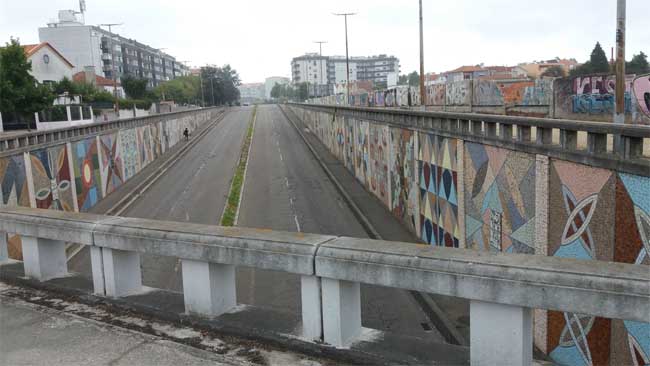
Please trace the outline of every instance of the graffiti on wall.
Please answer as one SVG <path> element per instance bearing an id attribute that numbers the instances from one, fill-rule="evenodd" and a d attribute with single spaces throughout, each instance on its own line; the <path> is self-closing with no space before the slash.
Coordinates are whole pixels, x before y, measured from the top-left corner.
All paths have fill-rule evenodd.
<path id="1" fill-rule="evenodd" d="M 51 209 L 67 211 L 75 211 L 72 182 L 68 155 L 66 145 L 60 145 L 45 149 L 36 150 L 29 153 L 34 187 L 34 194 L 37 208 Z"/>
<path id="2" fill-rule="evenodd" d="M 494 82 L 490 80 L 473 80 L 473 104 L 479 106 L 500 106 L 504 104 L 504 97 L 498 85 Z"/>
<path id="3" fill-rule="evenodd" d="M 446 90 L 446 84 L 435 84 L 427 86 L 427 98 L 426 105 L 441 106 L 445 104 Z"/>
<path id="4" fill-rule="evenodd" d="M 354 174 L 355 170 L 355 139 L 354 135 L 355 125 L 355 121 L 345 116 L 344 121 L 344 140 L 345 138 L 344 146 L 344 162 L 345 166 L 348 170 Z"/>
<path id="5" fill-rule="evenodd" d="M 465 224 L 467 247 L 483 250 L 534 254 L 535 215 L 535 156 L 481 144 L 465 142 L 465 172 L 464 170 L 465 188 Z"/>
<path id="6" fill-rule="evenodd" d="M 413 131 L 399 128 L 390 128 L 390 153 L 389 158 L 390 180 L 391 195 L 390 200 L 391 204 L 390 208 L 393 214 L 397 217 L 413 232 L 417 232 L 416 228 L 419 224 L 417 176 L 415 167 L 416 135 Z"/>
<path id="7" fill-rule="evenodd" d="M 0 203 L 4 206 L 16 207 L 17 206 L 29 207 L 30 206 L 24 159 L 23 153 L 10 157 L 0 158 L 0 181 L 2 185 L 0 194 L 2 199 Z"/>
<path id="8" fill-rule="evenodd" d="M 457 140 L 425 133 L 418 133 L 418 155 L 417 160 L 420 192 L 419 199 L 420 217 L 418 233 L 422 240 L 433 245 L 455 247 L 459 247 L 457 165 Z"/>
<path id="9" fill-rule="evenodd" d="M 388 154 L 389 132 L 388 126 L 369 123 L 369 156 L 370 178 L 368 184 L 371 192 L 382 201 L 387 208 L 390 207 L 390 199 L 388 186 L 389 184 L 388 180 L 389 176 L 388 171 Z"/>
<path id="10" fill-rule="evenodd" d="M 72 160 L 78 206 L 80 211 L 87 211 L 97 203 L 102 197 L 99 157 L 97 145 L 97 140 L 94 136 L 71 144 L 72 150 Z"/>
<path id="11" fill-rule="evenodd" d="M 117 133 L 110 133 L 105 135 L 100 136 L 101 157 L 102 161 L 101 168 L 101 180 L 104 185 L 103 192 L 107 195 L 116 190 L 125 181 L 123 174 L 124 173 L 120 145 L 120 141 L 117 137 Z"/>
<path id="12" fill-rule="evenodd" d="M 634 80 L 633 85 L 633 91 L 634 97 L 641 112 L 650 118 L 650 74 L 638 77 Z"/>
<path id="13" fill-rule="evenodd" d="M 355 172 L 358 180 L 367 187 L 370 166 L 369 157 L 369 146 L 368 137 L 369 123 L 366 121 L 355 121 L 355 133 L 354 131 L 355 139 Z"/>
<path id="14" fill-rule="evenodd" d="M 470 91 L 471 85 L 470 87 L 471 80 L 464 80 L 466 81 L 451 83 L 447 84 L 446 91 L 446 105 L 451 106 L 463 106 L 470 105 L 471 100 L 470 99 L 471 95 Z"/>

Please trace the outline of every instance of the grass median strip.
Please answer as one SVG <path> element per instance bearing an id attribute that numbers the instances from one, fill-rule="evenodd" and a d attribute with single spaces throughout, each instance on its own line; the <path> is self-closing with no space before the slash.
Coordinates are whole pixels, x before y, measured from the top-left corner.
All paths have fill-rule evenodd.
<path id="1" fill-rule="evenodd" d="M 239 161 L 233 177 L 229 194 L 220 223 L 221 226 L 232 226 L 236 225 L 240 204 L 242 196 L 248 160 L 256 116 L 257 110 L 257 106 L 254 106 L 253 113 L 249 122 L 245 138 L 242 147 Z"/>

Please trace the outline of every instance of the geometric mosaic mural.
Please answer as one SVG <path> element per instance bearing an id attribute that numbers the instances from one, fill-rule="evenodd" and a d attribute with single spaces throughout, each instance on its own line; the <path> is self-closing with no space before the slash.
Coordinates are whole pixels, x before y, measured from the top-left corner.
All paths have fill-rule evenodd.
<path id="1" fill-rule="evenodd" d="M 64 144 L 44 149 L 36 150 L 29 153 L 31 160 L 31 167 L 34 186 L 34 193 L 37 208 L 53 209 L 74 212 L 75 210 L 70 169 L 66 145 Z"/>
<path id="2" fill-rule="evenodd" d="M 23 153 L 9 157 L 0 158 L 0 180 L 1 186 L 0 199 L 1 197 L 0 205 L 12 207 L 21 206 L 26 207 L 30 206 L 28 189 L 25 170 L 24 157 Z"/>
<path id="3" fill-rule="evenodd" d="M 552 160 L 549 181 L 549 231 L 548 254 L 552 256 L 585 260 L 594 260 L 613 261 L 614 225 L 615 193 L 614 188 L 615 177 L 611 171 L 569 162 Z M 547 338 L 549 355 L 557 363 L 571 365 L 608 365 L 611 355 L 610 343 L 612 331 L 612 320 L 588 315 L 552 311 L 548 311 Z"/>
<path id="4" fill-rule="evenodd" d="M 75 182 L 78 206 L 80 211 L 85 212 L 95 205 L 102 197 L 102 193 L 100 173 L 99 158 L 97 146 L 97 141 L 95 137 L 91 137 L 80 141 L 72 143 L 72 152 Z"/>
<path id="5" fill-rule="evenodd" d="M 465 219 L 467 247 L 490 251 L 534 254 L 535 216 L 535 159 L 533 155 L 481 144 L 466 142 L 465 167 L 464 177 L 465 181 Z"/>
<path id="6" fill-rule="evenodd" d="M 390 207 L 390 198 L 388 190 L 389 181 L 388 180 L 388 163 L 389 165 L 388 153 L 389 127 L 371 123 L 369 126 L 369 162 L 370 172 L 369 187 L 371 192 L 382 201 L 386 208 Z"/>
<path id="7" fill-rule="evenodd" d="M 121 150 L 121 154 L 124 172 L 124 179 L 125 181 L 131 178 L 139 171 L 140 163 L 136 134 L 136 129 L 130 129 L 128 130 L 120 130 L 118 135 L 119 137 L 119 145 Z"/>
<path id="8" fill-rule="evenodd" d="M 419 230 L 419 236 L 425 242 L 433 245 L 451 247 L 458 247 L 460 234 L 458 220 L 457 140 L 436 135 L 418 132 L 418 152 L 417 159 L 419 182 L 419 207 L 420 211 Z"/>
<path id="9" fill-rule="evenodd" d="M 416 232 L 416 228 L 419 220 L 418 203 L 418 191 L 417 178 L 415 166 L 416 133 L 410 130 L 398 128 L 390 128 L 390 152 L 389 163 L 391 195 L 391 210 L 395 216 L 399 218 L 412 232 Z"/>
<path id="10" fill-rule="evenodd" d="M 368 140 L 369 128 L 369 122 L 355 120 L 354 123 L 355 129 L 354 133 L 355 143 L 355 171 L 357 179 L 367 188 L 369 187 L 370 164 L 369 157 L 369 144 Z"/>
<path id="11" fill-rule="evenodd" d="M 101 180 L 105 186 L 104 191 L 106 195 L 110 194 L 124 182 L 122 161 L 120 145 L 120 141 L 117 137 L 117 133 L 111 133 L 100 136 L 101 155 L 102 163 Z"/>

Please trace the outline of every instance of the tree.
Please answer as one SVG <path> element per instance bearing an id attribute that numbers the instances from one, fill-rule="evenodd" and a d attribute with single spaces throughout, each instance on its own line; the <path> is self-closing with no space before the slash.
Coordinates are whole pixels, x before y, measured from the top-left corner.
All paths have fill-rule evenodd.
<path id="1" fill-rule="evenodd" d="M 565 77 L 566 75 L 565 69 L 558 65 L 556 65 L 548 68 L 540 75 L 543 77 Z"/>
<path id="2" fill-rule="evenodd" d="M 148 80 L 146 79 L 137 78 L 130 76 L 124 76 L 121 80 L 122 87 L 129 98 L 136 99 L 142 99 L 146 96 Z"/>
<path id="3" fill-rule="evenodd" d="M 570 77 L 579 76 L 597 73 L 610 73 L 610 65 L 607 59 L 607 57 L 599 42 L 597 42 L 590 56 L 590 60 L 579 66 L 575 68 L 570 71 Z"/>
<path id="4" fill-rule="evenodd" d="M 590 59 L 591 72 L 596 73 L 606 73 L 610 72 L 610 65 L 606 55 L 599 42 L 597 42 L 591 54 Z"/>
<path id="5" fill-rule="evenodd" d="M 239 76 L 236 70 L 229 65 L 224 65 L 223 67 L 209 66 L 201 68 L 201 75 L 203 82 L 203 92 L 205 96 L 206 104 L 211 105 L 231 104 L 239 100 L 240 94 L 238 87 L 241 84 Z"/>
<path id="6" fill-rule="evenodd" d="M 179 103 L 197 104 L 201 98 L 200 81 L 199 76 L 189 75 L 164 82 L 157 87 L 153 91 L 155 99 L 164 100 L 172 100 Z"/>
<path id="7" fill-rule="evenodd" d="M 27 116 L 51 106 L 55 97 L 48 86 L 40 85 L 29 72 L 31 71 L 31 63 L 27 59 L 24 51 L 18 40 L 11 38 L 4 48 L 0 48 L 0 111 L 4 113 L 15 113 L 22 116 Z"/>
<path id="8" fill-rule="evenodd" d="M 635 54 L 630 62 L 626 62 L 626 73 L 631 74 L 641 74 L 650 73 L 650 66 L 647 59 L 647 55 L 642 52 L 638 53 L 640 54 Z"/>
<path id="9" fill-rule="evenodd" d="M 419 86 L 420 82 L 420 77 L 418 72 L 414 71 L 408 75 L 408 85 L 411 86 Z"/>
<path id="10" fill-rule="evenodd" d="M 67 93 L 70 95 L 74 95 L 79 94 L 79 89 L 76 84 L 66 77 L 65 77 L 58 82 L 53 83 L 51 87 L 55 94 L 60 95 Z"/>

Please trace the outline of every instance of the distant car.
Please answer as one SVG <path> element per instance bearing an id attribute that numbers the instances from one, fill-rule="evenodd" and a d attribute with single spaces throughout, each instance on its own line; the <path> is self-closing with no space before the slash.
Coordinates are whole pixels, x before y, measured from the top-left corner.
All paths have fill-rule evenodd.
<path id="1" fill-rule="evenodd" d="M 245 102 L 241 105 L 246 106 L 250 106 L 250 103 L 246 102 Z"/>

